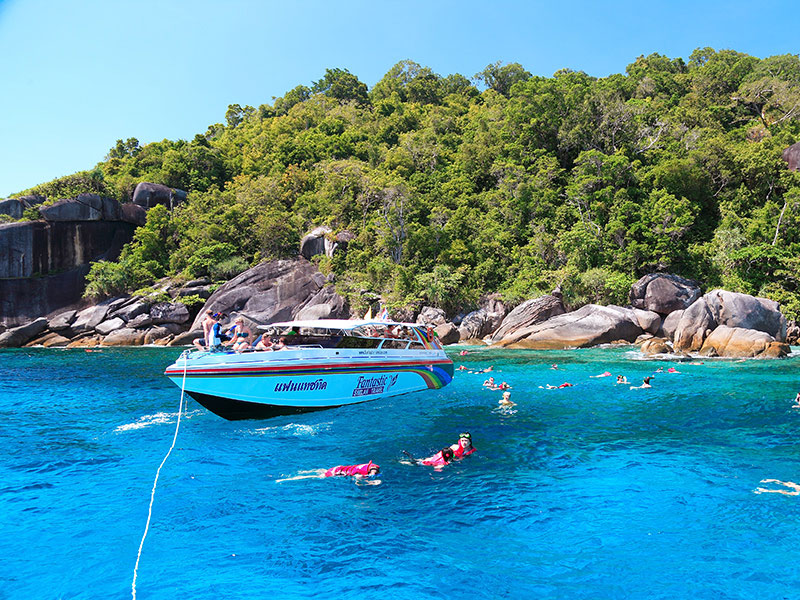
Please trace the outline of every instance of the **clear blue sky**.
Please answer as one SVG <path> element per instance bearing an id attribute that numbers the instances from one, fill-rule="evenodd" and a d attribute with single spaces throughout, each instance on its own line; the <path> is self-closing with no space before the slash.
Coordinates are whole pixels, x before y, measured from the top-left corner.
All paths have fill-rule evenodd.
<path id="1" fill-rule="evenodd" d="M 443 75 L 458 73 L 470 77 L 494 61 L 519 62 L 533 74 L 547 76 L 566 67 L 600 77 L 623 71 L 637 56 L 654 52 L 686 59 L 695 47 L 730 48 L 760 57 L 800 52 L 800 1 L 599 1 L 347 0 L 260 0 L 0 0 L 0 198 L 66 174 L 93 167 L 120 138 L 136 137 L 142 144 L 162 139 L 190 139 L 211 124 L 223 121 L 229 103 L 258 106 L 300 84 L 310 85 L 329 68 L 346 68 L 371 87 L 398 61 L 409 58 Z"/>

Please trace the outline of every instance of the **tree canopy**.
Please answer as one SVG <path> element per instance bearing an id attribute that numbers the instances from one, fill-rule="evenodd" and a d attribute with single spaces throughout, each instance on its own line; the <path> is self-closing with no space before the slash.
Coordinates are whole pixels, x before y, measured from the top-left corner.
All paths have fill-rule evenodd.
<path id="1" fill-rule="evenodd" d="M 146 272 L 124 280 L 139 283 L 160 275 L 220 275 L 219 264 L 241 269 L 265 259 L 296 253 L 299 237 L 318 224 L 353 233 L 347 253 L 320 260 L 321 269 L 335 274 L 336 285 L 358 307 L 362 297 L 378 294 L 395 306 L 426 302 L 454 310 L 473 306 L 482 293 L 498 291 L 513 302 L 547 292 L 560 283 L 569 303 L 624 301 L 629 284 L 650 271 L 668 271 L 728 289 L 767 296 L 782 302 L 787 315 L 800 316 L 797 261 L 800 254 L 800 174 L 788 171 L 780 152 L 800 138 L 800 61 L 795 54 L 760 59 L 736 51 L 701 48 L 686 61 L 655 54 L 639 57 L 622 73 L 600 79 L 564 68 L 550 77 L 533 76 L 517 63 L 491 63 L 471 80 L 459 74 L 442 76 L 408 59 L 396 64 L 371 90 L 346 69 L 328 68 L 321 79 L 256 108 L 231 104 L 222 122 L 189 141 L 162 141 L 141 146 L 136 139 L 119 140 L 95 170 L 72 177 L 63 187 L 84 184 L 125 201 L 138 181 L 151 181 L 187 190 L 190 196 L 165 225 L 162 213 L 152 213 L 148 231 L 170 232 L 162 254 L 151 256 L 149 238 L 139 234 L 123 260 L 141 256 Z M 61 189 L 52 181 L 37 188 L 42 193 Z"/>

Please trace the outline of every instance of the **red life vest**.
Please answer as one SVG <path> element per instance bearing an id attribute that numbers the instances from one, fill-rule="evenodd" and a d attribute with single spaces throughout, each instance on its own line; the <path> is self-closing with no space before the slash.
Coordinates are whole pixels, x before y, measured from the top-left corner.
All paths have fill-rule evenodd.
<path id="1" fill-rule="evenodd" d="M 469 450 L 465 451 L 465 449 L 460 444 L 457 444 L 457 448 L 454 452 L 454 458 L 461 458 L 469 455 L 473 453 L 477 449 L 472 446 L 469 447 Z"/>

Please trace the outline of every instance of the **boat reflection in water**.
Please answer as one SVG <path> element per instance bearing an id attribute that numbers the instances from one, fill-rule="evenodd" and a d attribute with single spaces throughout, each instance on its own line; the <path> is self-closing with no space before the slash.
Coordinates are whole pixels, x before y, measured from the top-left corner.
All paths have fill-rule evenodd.
<path id="1" fill-rule="evenodd" d="M 223 352 L 187 352 L 166 370 L 164 374 L 180 387 L 185 379 L 185 392 L 215 414 L 230 420 L 265 418 L 324 409 L 428 389 L 439 389 L 452 381 L 453 365 L 432 330 L 418 324 L 360 320 L 330 320 L 280 322 L 260 327 L 266 338 L 284 338 L 285 348 L 273 351 Z"/>

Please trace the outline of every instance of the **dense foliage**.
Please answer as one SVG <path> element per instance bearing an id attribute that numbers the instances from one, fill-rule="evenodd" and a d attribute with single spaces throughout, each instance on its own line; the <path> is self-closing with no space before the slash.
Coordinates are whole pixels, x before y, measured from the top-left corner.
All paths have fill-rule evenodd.
<path id="1" fill-rule="evenodd" d="M 189 191 L 189 201 L 171 216 L 151 210 L 149 221 L 115 267 L 99 265 L 92 273 L 94 292 L 129 289 L 163 274 L 224 277 L 262 260 L 296 253 L 301 235 L 318 224 L 355 234 L 347 252 L 322 261 L 321 268 L 335 272 L 337 285 L 359 307 L 360 298 L 378 293 L 393 306 L 423 301 L 451 309 L 473 305 L 483 292 L 500 291 L 512 302 L 546 292 L 560 283 L 569 303 L 625 301 L 630 284 L 647 272 L 668 271 L 731 290 L 766 296 L 782 302 L 787 315 L 800 315 L 800 174 L 789 172 L 780 152 L 800 138 L 800 60 L 792 54 L 761 59 L 730 50 L 702 48 L 685 61 L 655 54 L 637 58 L 623 73 L 600 79 L 565 69 L 549 77 L 532 76 L 521 65 L 494 63 L 470 80 L 459 74 L 443 77 L 409 60 L 395 65 L 371 90 L 345 69 L 329 69 L 320 80 L 259 107 L 230 105 L 225 124 L 216 124 L 190 141 L 164 141 L 141 146 L 135 138 L 120 142 L 87 178 L 124 201 L 138 181 L 153 181 Z"/>

